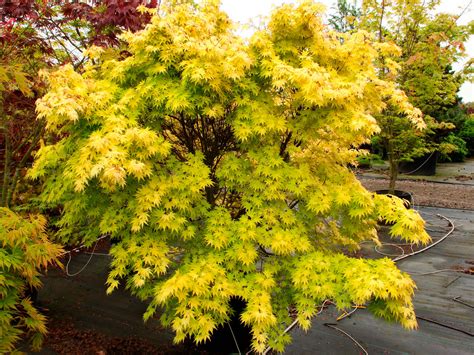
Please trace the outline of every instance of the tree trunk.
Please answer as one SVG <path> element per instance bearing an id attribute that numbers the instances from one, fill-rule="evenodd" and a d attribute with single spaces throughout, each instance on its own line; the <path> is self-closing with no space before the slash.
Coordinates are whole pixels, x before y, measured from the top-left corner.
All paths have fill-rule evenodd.
<path id="1" fill-rule="evenodd" d="M 396 182 L 398 175 L 399 160 L 395 153 L 393 145 L 392 123 L 390 123 L 389 128 L 389 134 L 390 138 L 388 140 L 386 145 L 389 162 L 389 175 L 390 179 L 389 186 L 389 193 L 393 194 L 395 189 Z"/>
<path id="2" fill-rule="evenodd" d="M 386 5 L 384 0 L 382 0 L 381 8 L 381 12 L 379 22 L 378 35 L 378 39 L 381 44 L 383 40 L 383 22 L 385 11 L 385 7 Z"/>
<path id="3" fill-rule="evenodd" d="M 389 169 L 390 167 L 389 174 L 390 178 L 389 187 L 389 191 L 392 195 L 394 193 L 396 182 L 398 175 L 398 159 L 397 159 L 393 156 L 393 152 L 389 152 Z"/>

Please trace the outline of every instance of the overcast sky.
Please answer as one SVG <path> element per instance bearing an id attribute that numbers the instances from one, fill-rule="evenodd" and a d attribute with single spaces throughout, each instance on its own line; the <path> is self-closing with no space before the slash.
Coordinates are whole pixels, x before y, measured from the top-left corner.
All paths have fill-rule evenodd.
<path id="1" fill-rule="evenodd" d="M 298 2 L 295 0 L 222 0 L 222 9 L 227 12 L 232 19 L 242 23 L 246 23 L 250 20 L 262 16 L 268 15 L 273 7 L 286 3 L 293 3 Z M 438 10 L 440 12 L 445 12 L 454 14 L 458 14 L 469 5 L 457 23 L 465 24 L 474 19 L 474 6 L 472 0 L 442 0 Z M 474 83 L 465 83 L 461 89 L 460 94 L 464 102 L 474 101 Z M 474 57 L 474 35 L 470 39 L 466 45 L 468 57 Z M 336 4 L 337 0 L 320 0 L 320 2 L 326 5 L 328 11 Z M 458 64 L 455 69 L 461 68 L 463 64 Z"/>

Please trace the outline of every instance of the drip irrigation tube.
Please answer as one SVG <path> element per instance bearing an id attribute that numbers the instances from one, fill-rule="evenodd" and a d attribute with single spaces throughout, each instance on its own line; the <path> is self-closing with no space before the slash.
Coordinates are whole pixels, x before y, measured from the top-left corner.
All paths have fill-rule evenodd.
<path id="1" fill-rule="evenodd" d="M 86 247 L 86 245 L 85 244 L 81 244 L 81 245 L 75 248 L 64 252 L 58 255 L 60 257 L 70 253 L 75 252 L 81 250 L 81 249 Z M 99 241 L 109 236 L 106 234 L 98 238 L 97 238 L 95 242 L 97 243 Z"/>
<path id="2" fill-rule="evenodd" d="M 339 328 L 334 324 L 328 323 L 324 323 L 325 326 L 332 328 L 342 333 L 348 337 L 363 351 L 365 355 L 368 355 L 368 353 L 366 349 L 356 340 L 349 334 L 343 330 Z"/>
<path id="3" fill-rule="evenodd" d="M 235 344 L 238 352 L 239 354 L 240 355 L 241 355 L 241 351 L 238 344 L 237 340 L 235 336 L 232 328 L 230 324 L 231 323 L 227 323 L 228 326 L 230 330 Z"/>
<path id="4" fill-rule="evenodd" d="M 68 261 L 65 268 L 67 276 L 72 277 L 79 275 L 80 273 L 84 271 L 89 264 L 92 259 L 93 255 L 94 257 L 94 252 L 96 248 L 99 241 L 100 240 L 97 240 L 92 251 L 87 261 L 84 265 L 80 270 L 76 272 L 71 274 L 69 271 L 69 265 L 72 259 L 71 254 L 72 253 L 68 253 Z"/>
<path id="5" fill-rule="evenodd" d="M 406 258 L 410 256 L 413 256 L 421 253 L 435 246 L 443 241 L 450 235 L 454 232 L 455 228 L 454 224 L 451 220 L 446 217 L 439 214 L 437 214 L 438 217 L 444 219 L 449 223 L 451 227 L 450 231 L 441 238 L 440 239 L 424 248 L 417 251 L 394 258 L 393 261 L 396 262 Z"/>
<path id="6" fill-rule="evenodd" d="M 109 236 L 107 235 L 102 235 L 102 236 L 96 239 L 95 244 L 91 253 L 87 253 L 91 255 L 90 256 L 86 263 L 78 272 L 71 274 L 69 271 L 69 265 L 71 261 L 72 257 L 71 254 L 80 250 L 86 247 L 85 244 L 81 244 L 81 245 L 71 250 L 67 251 L 64 252 L 58 255 L 59 257 L 63 256 L 67 254 L 68 256 L 68 261 L 67 261 L 65 269 L 67 276 L 71 277 L 76 276 L 86 269 L 85 268 L 89 265 L 89 264 L 91 260 L 94 255 L 98 255 L 101 253 L 95 253 L 95 250 L 100 240 L 104 239 L 105 238 Z M 104 255 L 106 254 L 101 254 Z"/>
<path id="7" fill-rule="evenodd" d="M 431 323 L 450 329 L 463 333 L 472 337 L 473 335 L 474 337 L 474 333 L 470 332 L 466 330 L 451 326 L 451 325 L 446 324 L 439 321 L 427 318 L 420 316 L 416 316 L 416 318 L 427 322 Z"/>
<path id="8" fill-rule="evenodd" d="M 461 301 L 461 296 L 457 296 L 457 297 L 452 298 L 452 300 L 459 303 L 471 308 L 474 308 L 474 305 L 468 303 L 463 301 Z"/>
<path id="9" fill-rule="evenodd" d="M 436 151 L 433 151 L 424 162 L 415 169 L 411 171 L 407 172 L 405 172 L 402 174 L 409 175 L 410 175 L 416 172 L 424 166 L 431 158 L 435 152 Z"/>

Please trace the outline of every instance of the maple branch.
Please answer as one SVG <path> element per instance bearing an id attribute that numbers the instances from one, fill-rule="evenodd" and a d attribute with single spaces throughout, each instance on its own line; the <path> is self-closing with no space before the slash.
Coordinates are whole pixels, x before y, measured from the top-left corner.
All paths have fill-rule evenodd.
<path id="1" fill-rule="evenodd" d="M 188 133 L 186 125 L 186 119 L 183 114 L 180 113 L 178 117 L 178 122 L 180 123 L 184 137 L 183 141 L 186 147 L 190 153 L 195 154 L 194 139 Z M 179 134 L 177 134 L 177 137 L 179 137 Z"/>
<path id="2" fill-rule="evenodd" d="M 74 48 L 80 52 L 81 52 L 85 49 L 80 47 L 70 38 L 70 37 L 64 30 L 62 27 L 57 24 L 55 20 L 49 19 L 50 23 L 56 28 L 57 28 L 59 32 L 63 34 L 62 38 L 68 41 Z M 77 27 L 75 27 L 76 29 L 77 32 Z"/>
<path id="3" fill-rule="evenodd" d="M 293 201 L 289 204 L 289 208 L 292 209 L 299 203 L 299 199 Z"/>
<path id="4" fill-rule="evenodd" d="M 35 130 L 30 133 L 29 136 L 22 140 L 20 144 L 14 149 L 13 150 L 12 155 L 15 156 L 30 140 L 32 138 L 36 135 L 38 129 L 38 125 Z"/>
<path id="5" fill-rule="evenodd" d="M 274 256 L 276 254 L 266 251 L 265 248 L 261 245 L 259 243 L 258 249 L 261 253 L 262 254 L 266 257 L 270 256 Z"/>
<path id="6" fill-rule="evenodd" d="M 381 9 L 381 13 L 379 23 L 379 27 L 378 32 L 379 42 L 382 42 L 383 36 L 383 27 L 382 27 L 385 10 L 385 5 L 386 7 L 385 0 L 382 0 L 382 5 L 381 3 L 382 8 Z"/>
<path id="7" fill-rule="evenodd" d="M 281 141 L 280 150 L 280 156 L 287 162 L 289 159 L 289 155 L 286 151 L 288 144 L 290 141 L 292 136 L 292 132 L 287 130 L 286 132 L 286 136 L 282 142 Z"/>
<path id="8" fill-rule="evenodd" d="M 52 48 L 54 48 L 51 38 L 55 40 L 55 42 L 59 44 L 64 50 L 64 51 L 69 59 L 70 63 L 74 63 L 74 60 L 69 50 L 68 49 L 61 40 L 58 40 L 56 36 L 52 30 L 50 29 L 45 30 L 48 31 L 50 34 L 50 38 L 48 38 L 48 40 Z M 56 57 L 56 58 L 60 63 L 60 58 L 57 54 Z M 55 55 L 57 51 L 54 51 Z"/>

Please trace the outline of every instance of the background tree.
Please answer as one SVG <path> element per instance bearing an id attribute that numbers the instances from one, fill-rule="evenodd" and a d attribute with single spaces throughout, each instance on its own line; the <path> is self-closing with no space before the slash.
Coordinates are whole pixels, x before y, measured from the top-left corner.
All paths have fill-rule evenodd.
<path id="1" fill-rule="evenodd" d="M 358 26 L 358 21 L 360 21 L 361 11 L 358 7 L 356 1 L 352 3 L 347 0 L 338 0 L 336 5 L 329 17 L 329 24 L 337 31 L 342 33 L 356 31 Z"/>
<path id="2" fill-rule="evenodd" d="M 35 120 L 35 103 L 39 87 L 30 73 L 36 73 L 38 69 L 47 65 L 42 41 L 38 37 L 33 29 L 27 27 L 19 28 L 14 25 L 13 20 L 3 24 L 0 41 L 0 125 L 1 132 L 0 141 L 2 149 L 0 151 L 0 164 L 2 183 L 0 206 L 9 206 L 12 201 L 18 182 L 22 176 L 22 170 L 30 158 L 33 150 L 41 137 L 44 126 L 43 122 Z"/>
<path id="3" fill-rule="evenodd" d="M 466 157 L 472 156 L 474 149 L 473 135 L 465 134 L 468 133 L 471 119 L 466 104 L 462 103 L 461 99 L 457 98 L 456 102 L 449 107 L 447 106 L 440 112 L 436 120 L 441 123 L 444 123 L 455 127 L 443 133 L 436 138 L 444 144 L 449 143 L 453 144 L 454 149 L 445 153 L 440 155 L 440 161 L 450 161 L 457 162 L 464 161 Z"/>
<path id="4" fill-rule="evenodd" d="M 150 18 L 149 14 L 137 11 L 137 6 L 143 3 L 150 7 L 157 6 L 157 2 L 127 1 L 91 1 L 87 3 L 53 1 L 41 2 L 32 0 L 18 2 L 0 1 L 0 64 L 0 128 L 2 132 L 0 139 L 0 168 L 2 183 L 0 206 L 11 206 L 16 195 L 20 199 L 17 204 L 26 202 L 27 198 L 18 194 L 19 190 L 27 195 L 34 190 L 32 186 L 25 185 L 19 186 L 25 173 L 25 168 L 31 164 L 31 157 L 44 133 L 44 122 L 36 119 L 35 102 L 44 92 L 44 83 L 37 73 L 41 70 L 70 62 L 75 68 L 80 69 L 87 57 L 83 52 L 92 45 L 98 45 L 120 51 L 120 41 L 117 36 L 124 30 L 135 31 L 143 28 Z"/>
<path id="5" fill-rule="evenodd" d="M 404 112 L 418 125 L 422 124 L 418 110 L 414 110 L 392 80 L 380 80 L 374 61 L 390 47 L 372 44 L 366 33 L 336 34 L 322 24 L 320 6 L 306 0 L 298 6 L 284 5 L 275 11 L 264 29 L 257 32 L 248 44 L 235 34 L 233 24 L 213 0 L 198 5 L 182 4 L 162 8 L 145 29 L 133 35 L 125 34 L 127 56 L 110 57 L 98 49 L 90 51 L 92 60 L 82 75 L 69 65 L 47 75 L 49 90 L 37 105 L 40 118 L 45 118 L 47 130 L 62 137 L 57 143 L 41 146 L 30 177 L 46 179 L 42 198 L 44 205 L 64 205 L 59 235 L 65 243 L 93 243 L 99 234 L 108 233 L 114 240 L 108 293 L 117 288 L 122 278 L 130 291 L 149 303 L 146 320 L 163 306 L 162 322 L 176 331 L 176 342 L 189 336 L 199 343 L 208 339 L 215 328 L 229 320 L 231 298 L 240 298 L 247 303 L 239 319 L 252 328 L 253 348 L 261 353 L 267 345 L 281 352 L 291 338 L 281 332 L 291 320 L 287 307 L 295 305 L 299 324 L 307 330 L 321 302 L 332 298 L 339 308 L 370 302 L 374 314 L 400 322 L 409 329 L 417 326 L 412 304 L 414 282 L 388 259 L 368 260 L 346 257 L 341 251 L 357 249 L 360 241 L 376 237 L 376 223 L 379 218 L 394 222 L 390 235 L 418 243 L 430 240 L 416 211 L 405 209 L 401 200 L 375 195 L 365 190 L 348 167 L 357 157 L 357 147 L 378 130 L 373 114 L 381 111 L 387 101 L 399 112 Z"/>
<path id="6" fill-rule="evenodd" d="M 448 142 L 440 138 L 449 136 L 446 132 L 455 127 L 441 120 L 442 115 L 458 101 L 457 94 L 461 85 L 468 77 L 468 71 L 453 72 L 450 67 L 465 54 L 464 43 L 473 31 L 472 23 L 466 26 L 456 24 L 459 16 L 444 14 L 434 14 L 434 10 L 439 3 L 439 0 L 423 1 L 407 1 L 365 0 L 362 4 L 360 27 L 374 34 L 380 43 L 395 43 L 400 49 L 400 56 L 393 59 L 400 68 L 396 80 L 407 95 L 411 103 L 423 112 L 428 129 L 422 132 L 415 132 L 416 128 L 404 117 L 387 110 L 377 117 L 382 130 L 379 140 L 388 152 L 390 169 L 390 190 L 394 189 L 400 161 L 408 161 L 427 152 L 438 150 L 447 153 L 456 149 L 453 139 Z M 387 62 L 382 59 L 380 73 L 382 77 L 388 73 Z M 406 136 L 407 140 L 402 139 Z"/>

